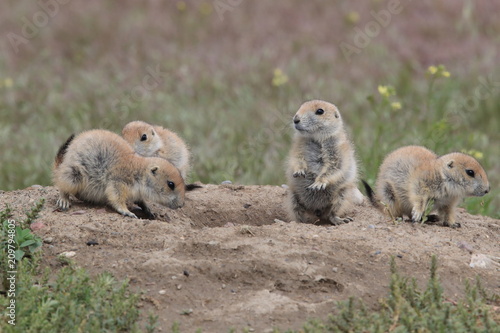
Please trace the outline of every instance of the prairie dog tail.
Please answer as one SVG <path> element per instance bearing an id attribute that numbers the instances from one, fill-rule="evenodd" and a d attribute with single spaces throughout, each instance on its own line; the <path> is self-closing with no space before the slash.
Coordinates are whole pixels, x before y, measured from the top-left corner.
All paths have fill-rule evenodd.
<path id="1" fill-rule="evenodd" d="M 59 149 L 57 154 L 55 158 L 55 162 L 54 167 L 56 168 L 63 162 L 64 156 L 65 155 L 70 144 L 73 140 L 75 138 L 75 134 L 72 134 L 66 141 Z"/>
<path id="2" fill-rule="evenodd" d="M 185 187 L 186 191 L 192 191 L 199 188 L 203 188 L 203 186 L 195 184 L 186 184 Z"/>
<path id="3" fill-rule="evenodd" d="M 376 198 L 375 194 L 373 190 L 370 186 L 365 180 L 361 180 L 364 186 L 368 197 L 370 202 L 373 206 L 381 211 L 383 211 L 383 207 L 384 208 L 381 204 Z"/>

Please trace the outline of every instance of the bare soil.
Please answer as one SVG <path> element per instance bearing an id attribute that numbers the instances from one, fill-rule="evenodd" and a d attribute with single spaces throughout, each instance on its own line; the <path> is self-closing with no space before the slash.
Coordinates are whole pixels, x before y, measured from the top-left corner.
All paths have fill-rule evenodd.
<path id="1" fill-rule="evenodd" d="M 270 331 L 274 327 L 285 329 L 299 329 L 308 318 L 323 318 L 335 311 L 336 301 L 345 300 L 352 296 L 362 298 L 369 306 L 377 308 L 378 299 L 387 294 L 390 276 L 389 265 L 390 257 L 395 255 L 400 272 L 413 277 L 424 287 L 429 274 L 430 257 L 435 253 L 439 260 L 439 274 L 448 300 L 455 301 L 464 295 L 464 281 L 479 275 L 487 291 L 500 294 L 499 267 L 470 268 L 472 254 L 500 255 L 500 220 L 471 215 L 459 208 L 457 220 L 461 222 L 463 228 L 453 229 L 434 224 L 413 224 L 405 222 L 396 225 L 367 204 L 357 207 L 353 213 L 354 221 L 340 226 L 301 224 L 289 220 L 283 208 L 286 190 L 278 186 L 205 185 L 202 189 L 188 193 L 185 207 L 176 211 L 153 204 L 150 209 L 158 216 L 156 220 L 136 219 L 124 217 L 106 207 L 93 206 L 76 201 L 68 212 L 55 211 L 55 204 L 58 193 L 54 187 L 33 186 L 27 189 L 0 193 L 0 204 L 10 204 L 18 218 L 42 197 L 47 201 L 34 231 L 44 239 L 44 264 L 58 270 L 61 264 L 56 256 L 66 251 L 76 251 L 74 261 L 94 274 L 109 271 L 118 279 L 128 278 L 134 291 L 144 292 L 140 305 L 145 315 L 151 311 L 159 315 L 161 331 L 169 331 L 173 322 L 180 322 L 182 332 L 192 332 L 199 328 L 206 332 L 227 332 L 230 327 L 238 329 L 251 328 L 258 332 Z M 140 208 L 133 211 L 140 216 Z M 88 246 L 89 241 L 99 245 Z"/>

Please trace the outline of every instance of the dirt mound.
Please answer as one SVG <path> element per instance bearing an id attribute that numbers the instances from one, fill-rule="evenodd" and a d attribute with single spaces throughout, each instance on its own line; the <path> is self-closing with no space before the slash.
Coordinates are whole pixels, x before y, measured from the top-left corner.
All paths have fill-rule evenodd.
<path id="1" fill-rule="evenodd" d="M 321 226 L 289 222 L 283 209 L 285 189 L 275 186 L 204 185 L 203 189 L 188 193 L 185 207 L 175 211 L 152 204 L 151 209 L 157 216 L 156 220 L 134 219 L 122 216 L 108 208 L 76 202 L 68 212 L 54 211 L 58 191 L 52 187 L 35 186 L 24 190 L 0 193 L 0 204 L 9 204 L 19 216 L 41 198 L 46 198 L 46 203 L 39 220 L 45 226 L 35 232 L 44 239 L 44 261 L 55 268 L 59 265 L 56 256 L 65 251 L 76 251 L 74 261 L 94 274 L 107 270 L 118 278 L 129 278 L 133 289 L 144 292 L 142 304 L 146 315 L 150 310 L 158 314 L 162 330 L 167 332 L 174 321 L 180 322 L 182 331 L 191 332 L 200 327 L 206 332 L 226 332 L 230 326 L 240 329 L 250 327 L 261 333 L 274 327 L 298 329 L 308 317 L 324 318 L 334 310 L 335 302 L 357 296 L 373 307 L 388 292 L 390 256 L 395 256 L 402 274 L 415 277 L 422 286 L 428 277 L 431 254 L 438 254 L 439 272 L 447 298 L 454 301 L 463 295 L 465 279 L 480 276 L 486 289 L 500 294 L 498 268 L 470 268 L 471 253 L 500 256 L 500 221 L 480 216 L 473 216 L 460 209 L 457 218 L 463 228 L 454 229 L 433 225 L 394 224 L 369 205 L 357 207 L 354 213 L 355 222 L 340 226 Z M 98 242 L 97 246 L 87 246 L 88 241 Z"/>

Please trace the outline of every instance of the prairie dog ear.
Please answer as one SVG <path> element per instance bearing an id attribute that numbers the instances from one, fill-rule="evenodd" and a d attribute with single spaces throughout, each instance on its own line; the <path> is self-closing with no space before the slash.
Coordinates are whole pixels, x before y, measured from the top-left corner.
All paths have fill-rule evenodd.
<path id="1" fill-rule="evenodd" d="M 151 166 L 151 170 L 150 168 L 152 174 L 155 175 L 156 175 L 157 172 L 159 168 L 158 166 L 153 166 L 152 168 Z"/>
<path id="2" fill-rule="evenodd" d="M 334 113 L 335 118 L 340 118 L 340 115 L 338 110 L 335 110 Z"/>
<path id="3" fill-rule="evenodd" d="M 454 161 L 452 160 L 448 162 L 447 163 L 448 168 L 450 168 L 450 169 L 454 167 Z"/>

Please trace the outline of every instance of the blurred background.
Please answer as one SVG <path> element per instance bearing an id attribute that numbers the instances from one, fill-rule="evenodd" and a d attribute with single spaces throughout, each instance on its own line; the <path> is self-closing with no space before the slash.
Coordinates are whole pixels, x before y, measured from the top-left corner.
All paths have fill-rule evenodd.
<path id="1" fill-rule="evenodd" d="M 399 146 L 411 144 L 423 145 L 441 154 L 457 151 L 467 152 L 480 160 L 488 173 L 493 191 L 485 197 L 467 199 L 464 204 L 470 212 L 500 217 L 499 183 L 500 179 L 500 54 L 500 2 L 490 1 L 349 1 L 299 0 L 277 1 L 253 0 L 169 1 L 152 0 L 146 1 L 76 1 L 60 0 L 24 1 L 4 0 L 0 5 L 0 190 L 15 190 L 35 184 L 50 185 L 53 159 L 59 147 L 70 134 L 93 128 L 104 128 L 118 133 L 128 121 L 142 120 L 169 128 L 183 137 L 190 146 L 193 156 L 193 171 L 189 180 L 215 184 L 227 180 L 243 184 L 281 184 L 285 182 L 284 167 L 292 135 L 291 118 L 303 101 L 316 98 L 330 101 L 339 107 L 357 151 L 362 177 L 374 184 L 378 167 L 386 154 Z"/>

